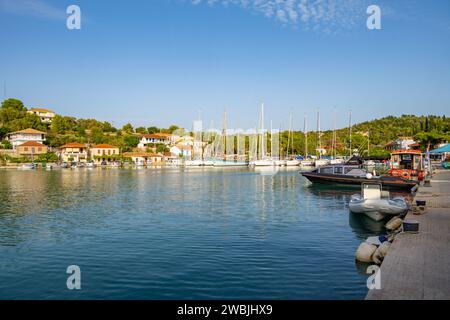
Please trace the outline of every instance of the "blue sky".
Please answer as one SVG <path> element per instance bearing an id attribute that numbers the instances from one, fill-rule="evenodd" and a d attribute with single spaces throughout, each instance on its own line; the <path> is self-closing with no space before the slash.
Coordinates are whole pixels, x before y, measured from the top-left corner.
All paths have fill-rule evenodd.
<path id="1" fill-rule="evenodd" d="M 200 115 L 207 124 L 212 120 L 219 125 L 226 108 L 230 127 L 247 129 L 257 125 L 260 102 L 265 102 L 267 126 L 272 119 L 274 126 L 287 127 L 290 113 L 294 116 L 294 127 L 302 129 L 304 113 L 308 114 L 310 128 L 314 128 L 317 109 L 321 110 L 323 128 L 330 128 L 336 112 L 338 126 L 346 126 L 348 110 L 352 109 L 355 122 L 373 119 L 391 114 L 450 114 L 450 0 L 419 1 L 405 0 L 301 0 L 214 1 L 164 0 L 84 0 L 80 1 L 22 0 L 0 0 L 0 83 L 6 83 L 7 96 L 22 99 L 27 106 L 49 107 L 60 114 L 111 121 L 117 127 L 130 120 L 134 125 L 168 126 L 173 123 L 190 128 L 191 122 Z M 369 31 L 366 27 L 366 9 L 369 4 L 378 4 L 382 11 L 382 30 Z M 71 4 L 79 5 L 82 12 L 82 30 L 66 29 L 66 7 Z"/>

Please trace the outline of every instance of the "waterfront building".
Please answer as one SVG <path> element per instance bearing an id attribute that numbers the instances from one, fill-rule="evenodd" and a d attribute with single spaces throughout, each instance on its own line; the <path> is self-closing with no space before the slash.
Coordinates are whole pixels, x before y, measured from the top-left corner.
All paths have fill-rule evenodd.
<path id="1" fill-rule="evenodd" d="M 107 164 L 117 160 L 120 156 L 120 152 L 119 148 L 108 144 L 100 144 L 98 145 L 94 145 L 91 149 L 91 156 L 95 163 L 97 164 L 101 164 L 105 162 L 107 163 Z"/>
<path id="2" fill-rule="evenodd" d="M 78 143 L 68 143 L 60 147 L 60 156 L 62 161 L 67 162 L 86 162 L 88 159 L 88 149 L 86 145 Z"/>
<path id="3" fill-rule="evenodd" d="M 182 165 L 183 159 L 177 154 L 169 152 L 165 152 L 164 155 L 164 161 L 166 165 L 175 166 L 177 166 Z"/>
<path id="4" fill-rule="evenodd" d="M 170 147 L 170 152 L 180 157 L 190 159 L 192 155 L 192 146 L 188 145 L 178 144 L 177 145 Z"/>
<path id="5" fill-rule="evenodd" d="M 50 124 L 55 116 L 56 114 L 52 110 L 41 108 L 31 108 L 28 112 L 36 115 L 40 118 L 43 123 L 47 123 Z"/>
<path id="6" fill-rule="evenodd" d="M 18 155 L 25 156 L 32 156 L 39 155 L 47 153 L 48 149 L 49 148 L 45 145 L 35 141 L 28 141 L 18 146 L 16 150 Z"/>
<path id="7" fill-rule="evenodd" d="M 137 152 L 127 152 L 123 154 L 124 159 L 125 158 L 129 158 L 132 160 L 133 164 L 140 166 L 151 166 L 149 165 L 159 166 L 164 165 L 164 157 L 163 155 L 159 153 Z"/>
<path id="8" fill-rule="evenodd" d="M 14 150 L 16 150 L 18 146 L 30 141 L 32 141 L 37 142 L 42 144 L 46 139 L 46 133 L 33 129 L 29 128 L 27 129 L 10 133 L 7 136 L 7 138 L 11 144 Z"/>

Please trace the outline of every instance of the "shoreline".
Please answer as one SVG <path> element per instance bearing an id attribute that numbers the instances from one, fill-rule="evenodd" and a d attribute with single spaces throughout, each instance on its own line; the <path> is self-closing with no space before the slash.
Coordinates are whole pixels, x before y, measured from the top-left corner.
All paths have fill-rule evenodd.
<path id="1" fill-rule="evenodd" d="M 431 180 L 431 187 L 421 186 L 414 199 L 427 201 L 426 210 L 422 215 L 415 215 L 410 211 L 405 219 L 415 220 L 420 223 L 418 234 L 402 233 L 398 234 L 380 268 L 381 289 L 369 290 L 365 300 L 417 300 L 450 299 L 450 177 L 450 170 L 437 170 Z"/>

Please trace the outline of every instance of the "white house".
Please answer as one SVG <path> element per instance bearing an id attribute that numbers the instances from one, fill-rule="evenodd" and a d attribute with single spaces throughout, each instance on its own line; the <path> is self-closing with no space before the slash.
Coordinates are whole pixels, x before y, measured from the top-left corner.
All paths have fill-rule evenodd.
<path id="1" fill-rule="evenodd" d="M 170 143 L 170 139 L 164 134 L 144 134 L 141 138 L 141 139 L 138 145 L 138 148 L 144 149 L 146 148 L 150 145 L 158 144 L 162 144 L 169 145 Z"/>
<path id="2" fill-rule="evenodd" d="M 10 133 L 7 136 L 7 138 L 10 142 L 13 147 L 14 151 L 20 145 L 21 145 L 27 142 L 32 141 L 37 142 L 42 144 L 46 139 L 46 133 L 33 129 L 29 128 L 29 129 L 19 131 Z"/>
<path id="3" fill-rule="evenodd" d="M 411 147 L 417 143 L 410 137 L 400 137 L 394 141 L 391 142 L 386 145 L 385 149 L 389 151 L 402 150 L 407 150 L 412 149 Z"/>
<path id="4" fill-rule="evenodd" d="M 192 155 L 192 147 L 187 145 L 177 144 L 177 145 L 170 147 L 170 152 L 173 154 L 180 156 L 180 154 L 183 158 L 187 158 L 190 159 Z"/>
<path id="5" fill-rule="evenodd" d="M 51 123 L 53 119 L 55 116 L 55 112 L 52 111 L 52 110 L 41 108 L 31 108 L 28 112 L 28 113 L 32 113 L 37 115 L 41 120 L 44 123 Z"/>

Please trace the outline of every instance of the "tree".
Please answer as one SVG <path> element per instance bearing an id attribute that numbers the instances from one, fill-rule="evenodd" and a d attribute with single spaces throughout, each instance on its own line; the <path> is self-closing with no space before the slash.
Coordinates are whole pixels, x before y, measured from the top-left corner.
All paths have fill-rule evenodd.
<path id="1" fill-rule="evenodd" d="M 163 144 L 158 144 L 156 148 L 156 152 L 159 153 L 169 152 L 170 151 L 169 148 L 168 148 Z"/>
<path id="2" fill-rule="evenodd" d="M 133 135 L 126 135 L 123 140 L 124 142 L 124 149 L 129 150 L 130 150 L 133 148 L 137 147 L 137 146 L 139 142 L 139 138 Z"/>
<path id="3" fill-rule="evenodd" d="M 147 129 L 144 127 L 139 127 L 135 129 L 136 133 L 143 134 L 144 134 L 148 133 Z"/>
<path id="4" fill-rule="evenodd" d="M 129 123 L 128 123 L 122 127 L 122 131 L 126 132 L 127 133 L 134 133 L 134 129 L 132 125 Z"/>
<path id="5" fill-rule="evenodd" d="M 59 160 L 58 156 L 55 153 L 51 152 L 47 152 L 49 153 L 39 155 L 37 158 L 37 162 L 55 162 Z"/>
<path id="6" fill-rule="evenodd" d="M 5 109 L 12 109 L 18 111 L 24 111 L 26 112 L 27 110 L 22 101 L 21 101 L 17 99 L 9 98 L 11 99 L 4 100 L 2 103 L 2 108 Z"/>
<path id="7" fill-rule="evenodd" d="M 148 133 L 153 134 L 160 132 L 160 129 L 154 126 L 150 126 L 152 127 L 147 128 Z"/>
<path id="8" fill-rule="evenodd" d="M 70 131 L 76 131 L 80 127 L 77 120 L 73 117 L 64 116 L 56 115 L 53 119 L 52 121 L 51 128 L 52 131 L 59 134 L 64 134 Z M 84 128 L 83 131 L 84 133 Z"/>
<path id="9" fill-rule="evenodd" d="M 172 134 L 172 133 L 178 129 L 179 129 L 179 127 L 175 125 L 171 125 L 168 129 L 168 133 Z"/>
<path id="10" fill-rule="evenodd" d="M 91 138 L 93 143 L 96 144 L 106 143 L 106 138 L 103 133 L 102 129 L 97 127 L 95 127 L 91 129 Z"/>

